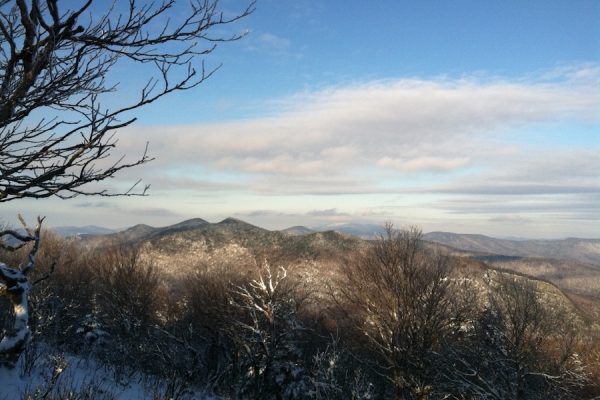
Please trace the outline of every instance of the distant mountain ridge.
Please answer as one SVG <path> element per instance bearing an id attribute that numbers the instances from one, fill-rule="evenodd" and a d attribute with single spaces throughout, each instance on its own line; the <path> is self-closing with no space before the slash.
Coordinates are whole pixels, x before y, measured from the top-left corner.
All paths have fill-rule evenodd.
<path id="1" fill-rule="evenodd" d="M 163 227 L 155 227 L 144 224 L 138 224 L 120 231 L 113 231 L 107 234 L 89 235 L 88 240 L 114 240 L 129 243 L 141 241 L 155 236 L 195 229 L 199 228 L 206 225 L 210 225 L 210 223 L 200 218 L 193 218 L 171 225 Z"/>
<path id="2" fill-rule="evenodd" d="M 70 236 L 91 235 L 104 235 L 114 233 L 116 232 L 116 230 L 108 228 L 92 225 L 82 226 L 84 227 L 70 226 L 64 226 L 54 227 L 50 228 L 50 230 L 61 236 L 66 237 Z"/>
<path id="3" fill-rule="evenodd" d="M 317 227 L 309 228 L 305 226 L 294 226 L 281 230 L 281 232 L 291 235 L 302 235 L 317 232 L 322 232 L 331 231 L 364 239 L 374 239 L 384 232 L 383 225 L 354 223 L 345 223 L 343 224 L 334 224 L 322 225 Z"/>
<path id="4" fill-rule="evenodd" d="M 517 240 L 499 239 L 477 234 L 461 234 L 446 232 L 431 232 L 424 235 L 426 240 L 442 244 L 466 251 L 483 252 L 498 255 L 555 259 L 562 260 L 575 260 L 581 262 L 593 264 L 600 264 L 600 239 L 589 239 L 573 238 L 550 240 Z"/>
<path id="5" fill-rule="evenodd" d="M 134 227 L 115 234 L 83 239 L 93 246 L 111 245 L 115 242 L 135 244 L 141 249 L 143 258 L 151 262 L 159 270 L 171 276 L 184 276 L 189 273 L 215 268 L 220 268 L 225 274 L 229 271 L 246 271 L 241 274 L 251 273 L 267 262 L 274 267 L 289 266 L 294 273 L 306 277 L 315 276 L 318 271 L 329 271 L 330 265 L 341 260 L 354 249 L 359 249 L 363 244 L 362 240 L 330 231 L 293 235 L 278 231 L 270 231 L 233 218 L 228 218 L 215 224 L 198 219 L 185 221 L 179 224 L 161 228 L 143 227 Z"/>
<path id="6" fill-rule="evenodd" d="M 363 239 L 373 239 L 377 237 L 385 232 L 383 225 L 377 224 L 353 223 L 344 223 L 342 224 L 334 224 L 324 225 L 314 229 L 314 230 L 319 231 L 324 231 L 331 230 L 340 233 L 357 237 Z"/>
<path id="7" fill-rule="evenodd" d="M 311 228 L 303 226 L 295 226 L 279 231 L 271 231 L 234 218 L 227 218 L 217 223 L 212 223 L 200 218 L 194 218 L 164 227 L 157 227 L 141 224 L 116 232 L 110 229 L 95 226 L 77 227 L 60 227 L 52 229 L 63 236 L 79 236 L 88 240 L 114 240 L 126 243 L 139 242 L 172 234 L 200 230 L 207 235 L 212 232 L 222 236 L 227 229 L 231 238 L 231 231 L 238 231 L 238 237 L 244 232 L 262 237 L 282 235 L 287 236 L 301 236 L 330 231 L 363 239 L 372 239 L 384 232 L 382 225 L 366 224 L 334 224 Z M 600 265 L 600 239 L 590 239 L 572 238 L 551 240 L 501 239 L 478 234 L 461 234 L 449 232 L 431 232 L 424 235 L 425 240 L 463 251 L 479 253 L 483 256 L 527 257 L 576 261 L 591 264 Z"/>
<path id="8" fill-rule="evenodd" d="M 293 226 L 282 230 L 280 231 L 282 232 L 289 235 L 303 235 L 316 232 L 314 230 L 304 226 Z"/>
<path id="9" fill-rule="evenodd" d="M 142 224 L 137 225 L 119 232 L 103 235 L 89 235 L 83 238 L 88 243 L 94 245 L 113 244 L 111 243 L 139 244 L 162 254 L 190 253 L 214 253 L 216 250 L 230 248 L 234 254 L 241 249 L 256 256 L 269 251 L 274 251 L 276 257 L 284 258 L 290 255 L 308 258 L 319 257 L 327 255 L 339 255 L 348 250 L 360 245 L 358 239 L 331 231 L 319 232 L 309 232 L 305 229 L 301 229 L 302 234 L 294 234 L 281 231 L 271 231 L 234 218 L 228 218 L 216 223 L 211 223 L 199 218 L 195 218 L 172 225 L 158 228 Z M 191 259 L 196 256 L 190 255 Z"/>

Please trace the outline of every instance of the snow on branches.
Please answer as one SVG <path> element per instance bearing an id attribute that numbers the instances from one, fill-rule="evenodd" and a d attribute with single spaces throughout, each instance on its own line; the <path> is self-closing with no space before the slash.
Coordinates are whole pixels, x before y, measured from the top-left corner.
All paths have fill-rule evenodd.
<path id="1" fill-rule="evenodd" d="M 22 247 L 29 242 L 33 242 L 33 246 L 29 252 L 27 264 L 12 267 L 0 262 L 0 293 L 7 296 L 12 305 L 14 316 L 13 327 L 5 335 L 0 342 L 0 364 L 13 369 L 31 336 L 29 324 L 28 296 L 32 286 L 47 278 L 47 276 L 41 278 L 31 284 L 28 276 L 35 268 L 36 256 L 40 243 L 40 234 L 43 218 L 38 217 L 36 229 L 29 229 L 20 215 L 19 219 L 23 225 L 24 233 L 9 229 L 0 232 L 0 238 L 11 239 L 16 242 L 14 245 L 8 244 L 12 240 L 2 241 L 2 248 L 9 250 L 15 250 Z"/>

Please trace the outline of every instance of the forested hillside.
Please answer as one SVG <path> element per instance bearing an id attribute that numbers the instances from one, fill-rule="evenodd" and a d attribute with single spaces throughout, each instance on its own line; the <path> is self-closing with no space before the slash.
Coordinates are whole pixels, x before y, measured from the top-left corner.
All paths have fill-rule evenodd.
<path id="1" fill-rule="evenodd" d="M 389 231 L 379 240 L 368 242 L 329 231 L 296 235 L 268 231 L 231 218 L 215 224 L 198 219 L 166 228 L 137 227 L 103 237 L 64 239 L 46 232 L 39 254 L 37 276 L 44 277 L 54 263 L 55 271 L 34 288 L 31 296 L 33 339 L 18 368 L 24 380 L 43 367 L 56 371 L 27 391 L 29 398 L 63 398 L 71 383 L 58 372 L 78 366 L 83 358 L 108 371 L 114 380 L 109 392 L 116 399 L 144 375 L 144 382 L 154 382 L 154 398 L 191 398 L 208 393 L 221 398 L 324 399 L 372 398 L 469 399 L 491 398 L 580 399 L 600 394 L 598 326 L 553 284 L 489 267 L 485 263 L 462 256 L 451 256 L 446 249 L 426 244 L 418 231 Z M 108 395 L 106 389 L 87 385 L 71 398 L 97 398 Z M 11 314 L 3 314 L 2 326 L 10 327 Z M 26 256 L 25 248 L 21 254 L 6 254 L 4 259 Z"/>

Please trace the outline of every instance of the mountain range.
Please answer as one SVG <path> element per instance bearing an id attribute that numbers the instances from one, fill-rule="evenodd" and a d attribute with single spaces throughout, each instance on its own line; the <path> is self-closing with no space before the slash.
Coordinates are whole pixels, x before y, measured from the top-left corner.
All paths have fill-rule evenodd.
<path id="1" fill-rule="evenodd" d="M 213 223 L 197 218 L 166 227 L 153 227 L 146 225 L 137 225 L 119 232 L 103 235 L 87 235 L 79 236 L 83 243 L 93 246 L 108 246 L 114 244 L 133 244 L 141 248 L 143 257 L 150 260 L 158 268 L 170 275 L 181 275 L 203 268 L 210 268 L 217 266 L 226 270 L 250 270 L 265 262 L 275 265 L 293 265 L 295 273 L 308 274 L 308 270 L 320 269 L 327 263 L 340 260 L 347 253 L 362 246 L 364 242 L 357 238 L 331 231 L 321 232 L 312 232 L 300 235 L 293 235 L 280 231 L 270 231 L 234 218 L 228 218 L 217 223 Z"/>
<path id="2" fill-rule="evenodd" d="M 81 226 L 83 227 L 75 226 L 64 226 L 54 227 L 50 229 L 59 235 L 64 237 L 86 235 L 99 235 L 110 234 L 115 232 L 118 230 L 97 226 L 93 225 Z"/>
<path id="3" fill-rule="evenodd" d="M 590 239 L 572 238 L 552 240 L 511 240 L 494 238 L 482 235 L 460 234 L 445 232 L 431 232 L 424 235 L 425 240 L 439 243 L 466 251 L 474 251 L 498 255 L 522 257 L 549 258 L 563 260 L 571 260 L 593 264 L 600 264 L 600 239 Z"/>
<path id="4" fill-rule="evenodd" d="M 333 273 L 352 251 L 368 244 L 368 240 L 381 231 L 382 227 L 356 224 L 331 226 L 336 230 L 319 231 L 301 226 L 297 226 L 279 231 L 271 231 L 234 218 L 228 218 L 214 224 L 198 217 L 165 227 L 157 227 L 141 224 L 116 232 L 105 233 L 96 227 L 87 227 L 76 229 L 57 229 L 58 232 L 77 232 L 76 237 L 86 244 L 95 247 L 115 244 L 134 244 L 142 250 L 142 256 L 168 275 L 181 276 L 207 268 L 221 268 L 225 271 L 251 271 L 264 262 L 277 266 L 282 265 L 289 266 L 293 274 L 300 276 L 307 282 L 315 280 L 325 282 L 324 277 Z M 445 232 L 432 232 L 424 235 L 425 244 L 434 250 L 438 250 L 459 258 L 473 269 L 480 269 L 479 265 L 505 270 L 550 282 L 560 289 L 590 315 L 600 315 L 600 239 L 524 240 L 499 239 L 481 235 L 460 234 Z"/>
<path id="5" fill-rule="evenodd" d="M 600 239 L 591 239 L 573 238 L 550 240 L 512 239 L 503 239 L 475 234 L 462 234 L 447 232 L 431 232 L 424 235 L 425 240 L 468 252 L 481 253 L 482 260 L 494 260 L 493 256 L 528 257 L 563 260 L 568 260 L 591 264 L 600 264 Z M 314 233 L 331 231 L 367 240 L 373 239 L 384 232 L 383 226 L 372 224 L 360 224 L 356 223 L 325 225 L 314 228 L 310 228 L 303 226 L 295 226 L 279 231 L 269 231 L 233 218 L 228 218 L 216 224 L 212 224 L 201 218 L 194 218 L 172 225 L 164 227 L 157 227 L 141 224 L 119 231 L 96 226 L 75 227 L 71 226 L 52 228 L 55 232 L 62 236 L 87 236 L 95 238 L 101 236 L 126 242 L 133 242 L 143 239 L 162 236 L 171 233 L 211 227 L 215 225 L 231 223 L 235 221 L 241 226 L 251 227 L 262 232 L 279 232 L 287 236 L 298 236 L 309 235 Z"/>

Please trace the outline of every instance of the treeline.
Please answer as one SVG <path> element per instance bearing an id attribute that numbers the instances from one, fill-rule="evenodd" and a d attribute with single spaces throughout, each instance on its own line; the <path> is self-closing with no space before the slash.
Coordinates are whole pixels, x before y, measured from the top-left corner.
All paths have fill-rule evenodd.
<path id="1" fill-rule="evenodd" d="M 257 260 L 256 274 L 250 275 L 231 266 L 199 265 L 196 272 L 182 278 L 165 278 L 142 253 L 141 248 L 116 246 L 87 250 L 76 242 L 45 234 L 36 272 L 42 278 L 56 264 L 53 275 L 36 286 L 31 297 L 33 340 L 22 360 L 25 369 L 32 369 L 42 346 L 91 357 L 112 367 L 116 377 L 124 382 L 138 370 L 168 381 L 164 398 L 184 398 L 187 386 L 198 385 L 226 398 L 257 399 L 589 399 L 600 395 L 600 342 L 596 333 L 568 310 L 548 300 L 533 280 L 490 271 L 482 282 L 460 266 L 459 260 L 424 249 L 419 230 L 397 231 L 388 226 L 387 234 L 364 251 L 349 254 L 341 261 L 336 278 L 318 288 L 310 287 L 284 267 Z M 0 325 L 6 327 L 12 316 L 0 296 Z M 9 253 L 1 255 L 6 262 L 23 255 Z"/>

